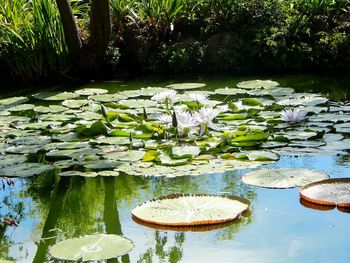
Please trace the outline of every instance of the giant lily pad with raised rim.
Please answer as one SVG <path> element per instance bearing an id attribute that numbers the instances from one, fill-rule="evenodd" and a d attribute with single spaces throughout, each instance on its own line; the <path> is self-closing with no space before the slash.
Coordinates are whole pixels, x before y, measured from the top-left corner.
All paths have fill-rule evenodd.
<path id="1" fill-rule="evenodd" d="M 306 185 L 300 189 L 300 196 L 307 201 L 321 205 L 331 206 L 346 207 L 350 207 L 350 178 L 333 178 L 311 183 Z"/>
<path id="2" fill-rule="evenodd" d="M 89 235 L 81 237 L 76 238 L 68 239 L 60 243 L 54 245 L 50 248 L 49 252 L 52 257 L 63 260 L 86 261 L 97 261 L 110 259 L 119 257 L 126 254 L 133 249 L 134 245 L 131 241 L 121 236 L 108 234 L 97 234 L 95 235 Z"/>
<path id="3" fill-rule="evenodd" d="M 330 177 L 325 173 L 320 171 L 312 170 L 304 168 L 282 168 L 280 169 L 264 169 L 251 172 L 247 173 L 242 177 L 242 181 L 247 184 L 260 187 L 269 188 L 290 188 L 307 185 L 306 184 L 321 180 L 327 179 Z"/>
<path id="4" fill-rule="evenodd" d="M 161 225 L 176 226 L 182 226 L 205 225 L 222 223 L 234 220 L 234 219 L 239 217 L 242 213 L 250 208 L 250 201 L 244 198 L 235 196 L 222 196 L 200 195 L 178 194 L 174 194 L 170 195 L 164 196 L 146 202 L 137 207 L 132 210 L 132 215 L 136 218 L 145 222 Z"/>

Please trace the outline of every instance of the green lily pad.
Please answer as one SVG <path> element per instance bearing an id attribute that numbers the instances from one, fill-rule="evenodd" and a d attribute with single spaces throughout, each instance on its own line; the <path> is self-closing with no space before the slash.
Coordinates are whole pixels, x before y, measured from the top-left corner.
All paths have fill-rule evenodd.
<path id="1" fill-rule="evenodd" d="M 74 177 L 76 176 L 81 177 L 87 177 L 91 178 L 92 177 L 96 177 L 98 174 L 95 172 L 88 172 L 72 171 L 64 171 L 66 172 L 61 172 L 57 175 L 63 177 Z"/>
<path id="2" fill-rule="evenodd" d="M 314 106 L 323 104 L 327 102 L 329 100 L 328 99 L 316 94 L 309 94 L 303 95 L 305 94 L 298 94 L 296 93 L 291 95 L 286 98 L 280 99 L 282 100 L 277 101 L 277 104 L 282 105 L 301 106 Z"/>
<path id="3" fill-rule="evenodd" d="M 120 100 L 119 103 L 123 105 L 127 106 L 130 108 L 146 108 L 146 109 L 150 107 L 155 107 L 159 104 L 157 102 L 149 99 L 150 100 L 140 99 L 129 99 L 127 100 Z"/>
<path id="4" fill-rule="evenodd" d="M 216 94 L 223 95 L 230 95 L 235 96 L 233 95 L 247 94 L 248 91 L 247 90 L 232 88 L 219 88 L 221 89 L 216 89 L 215 92 Z"/>
<path id="5" fill-rule="evenodd" d="M 291 188 L 301 186 L 317 181 L 318 181 L 330 178 L 326 173 L 318 171 L 302 168 L 282 168 L 280 169 L 266 169 L 254 171 L 246 174 L 242 177 L 242 181 L 247 184 L 260 187 L 271 188 Z"/>
<path id="6" fill-rule="evenodd" d="M 85 156 L 89 156 L 97 154 L 99 151 L 98 149 L 88 148 L 84 148 L 80 149 L 71 149 L 57 150 L 53 150 L 45 154 L 48 159 L 55 160 L 67 159 L 74 158 L 82 158 Z"/>
<path id="7" fill-rule="evenodd" d="M 57 258 L 63 260 L 86 261 L 98 261 L 110 259 L 118 257 L 126 254 L 134 248 L 133 243 L 129 240 L 123 237 L 117 235 L 97 234 L 95 235 L 84 236 L 78 238 L 68 239 L 60 243 L 54 245 L 50 248 L 49 252 L 53 258 Z"/>
<path id="8" fill-rule="evenodd" d="M 8 154 L 4 155 L 0 155 L 0 169 L 10 166 L 15 165 L 21 164 L 27 161 L 27 156 L 23 155 L 11 155 Z"/>
<path id="9" fill-rule="evenodd" d="M 10 112 L 16 112 L 29 111 L 34 109 L 35 107 L 35 105 L 31 104 L 21 104 L 17 105 L 8 109 Z"/>
<path id="10" fill-rule="evenodd" d="M 114 94 L 109 94 L 93 95 L 88 98 L 98 102 L 116 102 L 127 98 L 126 96 L 116 93 Z"/>
<path id="11" fill-rule="evenodd" d="M 33 110 L 38 113 L 44 114 L 51 113 L 59 113 L 67 110 L 67 108 L 60 105 L 51 105 L 47 106 L 40 106 L 34 107 L 34 109 Z"/>
<path id="12" fill-rule="evenodd" d="M 54 169 L 54 166 L 37 163 L 22 163 L 20 164 L 8 166 L 5 167 L 0 169 L 0 175 L 8 177 L 28 177 L 42 174 L 46 172 L 48 172 Z"/>
<path id="13" fill-rule="evenodd" d="M 27 102 L 29 99 L 26 97 L 10 97 L 12 98 L 1 99 L 0 102 L 0 106 L 6 106 L 10 105 L 12 106 L 23 103 Z"/>
<path id="14" fill-rule="evenodd" d="M 85 162 L 84 165 L 85 169 L 97 171 L 107 170 L 116 168 L 122 164 L 121 162 L 118 162 L 114 160 L 97 160 L 99 161 L 91 162 Z"/>
<path id="15" fill-rule="evenodd" d="M 127 150 L 129 151 L 117 152 L 113 152 L 106 154 L 104 154 L 104 157 L 111 160 L 127 161 L 132 162 L 138 161 L 142 159 L 144 157 L 145 153 L 144 151 L 134 150 Z"/>
<path id="16" fill-rule="evenodd" d="M 237 157 L 241 155 L 242 155 L 246 156 L 248 160 L 253 161 L 277 161 L 279 158 L 278 154 L 269 151 L 263 150 L 257 150 L 253 151 L 243 151 L 237 154 L 236 159 L 241 159 Z M 246 159 L 244 158 L 242 158 L 242 159 Z"/>
<path id="17" fill-rule="evenodd" d="M 81 96 L 85 96 L 96 95 L 104 94 L 108 93 L 108 90 L 99 88 L 83 88 L 85 89 L 80 89 L 75 91 L 75 93 Z"/>
<path id="18" fill-rule="evenodd" d="M 41 92 L 33 95 L 34 98 L 42 100 L 53 101 L 62 101 L 66 100 L 73 99 L 79 96 L 80 95 L 70 92 L 64 92 L 60 93 L 56 92 Z"/>
<path id="19" fill-rule="evenodd" d="M 163 196 L 157 199 L 151 200 L 133 209 L 132 212 L 133 216 L 140 220 L 150 223 L 162 225 L 183 226 L 221 223 L 233 220 L 241 215 L 245 211 L 249 209 L 250 205 L 249 201 L 240 197 L 234 197 L 198 195 L 194 195 L 172 194 L 174 195 Z"/>
<path id="20" fill-rule="evenodd" d="M 193 158 L 199 155 L 200 151 L 200 148 L 196 146 L 183 146 L 181 147 L 173 147 L 172 150 L 172 158 L 175 159 L 192 158 Z"/>
<path id="21" fill-rule="evenodd" d="M 168 85 L 165 87 L 177 90 L 183 90 L 196 89 L 201 88 L 207 85 L 204 83 L 176 83 L 174 84 Z"/>
<path id="22" fill-rule="evenodd" d="M 239 88 L 246 89 L 252 89 L 265 88 L 274 87 L 279 85 L 279 83 L 274 81 L 268 80 L 251 80 L 249 81 L 244 81 L 237 84 L 238 89 Z"/>
<path id="23" fill-rule="evenodd" d="M 350 127 L 349 123 L 342 123 L 340 124 L 335 124 L 334 127 L 335 128 L 337 132 L 349 134 L 350 132 Z"/>
<path id="24" fill-rule="evenodd" d="M 81 108 L 83 106 L 87 104 L 88 104 L 89 101 L 87 100 L 64 100 L 62 103 L 62 105 L 68 108 L 75 109 Z"/>
<path id="25" fill-rule="evenodd" d="M 265 140 L 269 137 L 269 134 L 267 133 L 254 133 L 252 134 L 245 135 L 243 136 L 239 136 L 235 138 L 232 139 L 232 142 L 252 141 L 256 141 Z"/>

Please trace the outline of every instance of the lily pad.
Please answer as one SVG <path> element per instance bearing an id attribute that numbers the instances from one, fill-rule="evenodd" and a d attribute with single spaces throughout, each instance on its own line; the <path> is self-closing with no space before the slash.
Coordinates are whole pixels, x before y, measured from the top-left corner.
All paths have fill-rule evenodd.
<path id="1" fill-rule="evenodd" d="M 52 256 L 58 259 L 64 260 L 85 261 L 98 261 L 105 260 L 118 257 L 126 254 L 134 248 L 133 243 L 129 240 L 121 236 L 115 235 L 99 234 L 94 235 L 90 235 L 72 239 L 68 239 L 60 243 L 56 244 L 51 247 L 49 251 Z"/>
<path id="2" fill-rule="evenodd" d="M 34 111 L 42 114 L 53 113 L 59 113 L 67 110 L 67 108 L 63 106 L 59 105 L 49 105 L 48 107 L 46 106 L 40 106 L 34 107 Z"/>
<path id="3" fill-rule="evenodd" d="M 64 171 L 66 172 L 62 172 L 58 174 L 58 176 L 65 177 L 72 177 L 76 176 L 81 177 L 96 177 L 98 174 L 95 172 L 88 172 L 72 171 Z"/>
<path id="4" fill-rule="evenodd" d="M 248 81 L 244 81 L 237 84 L 237 87 L 245 89 L 252 89 L 265 88 L 274 87 L 279 85 L 279 83 L 274 81 L 268 80 L 252 80 Z"/>
<path id="5" fill-rule="evenodd" d="M 108 90 L 104 89 L 96 88 L 83 88 L 85 89 L 80 89 L 75 91 L 75 93 L 81 96 L 85 96 L 96 95 L 104 94 L 108 93 Z"/>
<path id="6" fill-rule="evenodd" d="M 1 176 L 12 177 L 28 177 L 42 174 L 46 172 L 50 171 L 54 169 L 54 166 L 50 165 L 47 165 L 39 163 L 23 163 L 21 164 L 13 165 L 0 169 L 0 174 Z"/>
<path id="7" fill-rule="evenodd" d="M 350 178 L 334 178 L 311 183 L 300 189 L 300 197 L 310 202 L 322 205 L 344 207 L 350 207 Z"/>
<path id="8" fill-rule="evenodd" d="M 79 96 L 80 95 L 70 92 L 64 92 L 60 93 L 56 92 L 39 92 L 41 93 L 34 94 L 33 97 L 37 99 L 45 100 L 50 101 L 62 101 L 66 100 L 73 99 Z"/>
<path id="9" fill-rule="evenodd" d="M 247 184 L 260 187 L 269 188 L 290 188 L 307 185 L 306 184 L 321 180 L 328 179 L 329 177 L 326 173 L 318 171 L 302 168 L 283 168 L 279 169 L 264 169 L 251 172 L 247 173 L 242 177 L 242 181 Z"/>
<path id="10" fill-rule="evenodd" d="M 87 100 L 66 100 L 62 102 L 62 105 L 68 108 L 75 109 L 81 108 L 83 106 L 87 104 L 88 104 L 89 101 Z"/>
<path id="11" fill-rule="evenodd" d="M 250 206 L 250 202 L 244 198 L 232 196 L 233 197 L 201 195 L 195 195 L 173 194 L 174 195 L 162 196 L 157 199 L 151 200 L 133 209 L 132 213 L 135 218 L 150 223 L 162 225 L 177 226 L 182 226 L 201 225 L 221 223 L 231 221 L 240 216 L 244 211 L 248 210 Z"/>
<path id="12" fill-rule="evenodd" d="M 166 86 L 165 87 L 177 90 L 185 90 L 201 88 L 207 85 L 204 83 L 177 83 Z"/>

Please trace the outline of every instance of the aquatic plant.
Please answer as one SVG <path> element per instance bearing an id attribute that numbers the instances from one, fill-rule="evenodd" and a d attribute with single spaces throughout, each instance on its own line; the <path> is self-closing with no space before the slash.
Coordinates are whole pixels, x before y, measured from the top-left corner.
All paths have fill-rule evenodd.
<path id="1" fill-rule="evenodd" d="M 151 98 L 152 100 L 159 101 L 163 102 L 165 105 L 167 110 L 169 110 L 169 106 L 170 106 L 177 100 L 176 96 L 177 92 L 174 90 L 168 90 L 158 93 Z"/>
<path id="2" fill-rule="evenodd" d="M 305 120 L 306 116 L 309 113 L 306 111 L 301 110 L 297 109 L 284 109 L 280 114 L 282 119 L 287 122 L 293 123 L 300 122 L 304 120 Z"/>
<path id="3" fill-rule="evenodd" d="M 200 136 L 204 135 L 208 130 L 208 127 L 213 128 L 215 128 L 213 121 L 215 118 L 219 113 L 218 111 L 211 108 L 207 108 L 203 107 L 197 112 L 193 112 L 193 117 L 195 120 L 200 126 L 200 133 L 199 131 Z"/>
<path id="4" fill-rule="evenodd" d="M 190 112 L 189 111 L 178 110 L 176 113 L 177 121 L 180 134 L 185 137 L 189 135 L 190 130 L 198 125 L 197 123 Z"/>

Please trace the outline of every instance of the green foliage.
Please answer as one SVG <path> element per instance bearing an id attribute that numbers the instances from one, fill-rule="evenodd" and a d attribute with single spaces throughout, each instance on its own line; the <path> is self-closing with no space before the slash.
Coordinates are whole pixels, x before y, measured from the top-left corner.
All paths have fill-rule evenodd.
<path id="1" fill-rule="evenodd" d="M 106 65 L 112 71 L 120 69 L 135 71 L 159 73 L 176 73 L 206 71 L 206 70 L 240 72 L 269 70 L 270 71 L 283 71 L 315 69 L 349 68 L 350 58 L 349 15 L 350 0 L 251 0 L 133 0 L 110 0 L 113 34 L 105 57 Z M 59 15 L 54 1 L 44 0 L 6 0 L 8 4 L 0 6 L 0 61 L 4 69 L 11 73 L 12 77 L 28 80 L 58 76 L 67 70 L 68 61 L 67 50 Z M 89 5 L 87 1 L 70 0 L 80 29 L 84 38 L 88 38 Z"/>

